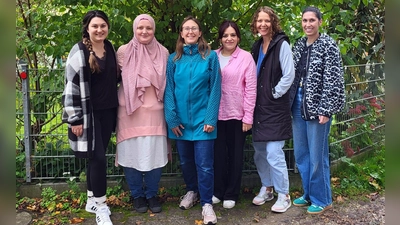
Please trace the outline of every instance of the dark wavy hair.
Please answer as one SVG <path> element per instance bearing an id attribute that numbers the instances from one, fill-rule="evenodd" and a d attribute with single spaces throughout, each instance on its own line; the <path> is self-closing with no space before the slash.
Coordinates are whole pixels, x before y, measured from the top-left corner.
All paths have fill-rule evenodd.
<path id="1" fill-rule="evenodd" d="M 90 52 L 89 61 L 90 66 L 92 73 L 96 72 L 100 72 L 100 68 L 94 55 L 92 45 L 89 34 L 87 31 L 89 25 L 92 19 L 96 17 L 102 18 L 107 24 L 108 28 L 110 28 L 109 20 L 107 16 L 103 11 L 99 10 L 91 10 L 93 11 L 88 11 L 85 15 L 82 21 L 82 40 L 85 45 L 89 51 Z"/>
<path id="2" fill-rule="evenodd" d="M 277 33 L 281 32 L 280 21 L 273 9 L 267 6 L 260 6 L 256 11 L 253 16 L 251 24 L 251 32 L 255 35 L 258 33 L 256 24 L 257 22 L 258 16 L 260 12 L 264 12 L 268 14 L 271 20 L 272 30 L 272 37 Z"/>

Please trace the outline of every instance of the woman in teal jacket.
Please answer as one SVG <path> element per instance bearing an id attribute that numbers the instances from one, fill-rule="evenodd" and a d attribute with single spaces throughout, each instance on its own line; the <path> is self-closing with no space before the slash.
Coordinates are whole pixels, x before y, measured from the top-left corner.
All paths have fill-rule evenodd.
<path id="1" fill-rule="evenodd" d="M 199 21 L 193 17 L 189 16 L 184 19 L 180 28 L 180 34 L 177 41 L 176 50 L 168 59 L 167 68 L 167 80 L 164 101 L 164 106 L 165 116 L 168 127 L 168 137 L 172 139 L 176 139 L 176 144 L 180 159 L 181 168 L 186 185 L 187 193 L 182 199 L 179 207 L 182 209 L 189 209 L 197 202 L 199 194 L 201 204 L 203 209 L 202 215 L 203 215 L 204 224 L 214 224 L 218 221 L 212 207 L 212 201 L 214 181 L 214 172 L 213 168 L 214 154 L 214 141 L 217 135 L 216 127 L 221 93 L 221 76 L 219 63 L 217 55 L 210 47 L 202 36 L 202 32 Z"/>

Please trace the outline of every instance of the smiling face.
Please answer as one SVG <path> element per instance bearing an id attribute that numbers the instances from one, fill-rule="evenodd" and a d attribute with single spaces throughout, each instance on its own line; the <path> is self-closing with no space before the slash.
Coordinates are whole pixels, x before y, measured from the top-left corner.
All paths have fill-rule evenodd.
<path id="1" fill-rule="evenodd" d="M 266 13 L 262 11 L 260 13 L 259 11 L 258 17 L 256 21 L 256 28 L 258 33 L 262 36 L 272 36 L 272 22 L 270 17 L 269 14 Z"/>
<path id="2" fill-rule="evenodd" d="M 202 33 L 199 28 L 198 24 L 195 21 L 191 20 L 187 20 L 182 26 L 182 30 L 180 34 L 181 36 L 184 40 L 185 44 L 193 44 L 197 43 Z"/>
<path id="3" fill-rule="evenodd" d="M 140 20 L 136 28 L 135 32 L 135 36 L 138 41 L 142 44 L 148 44 L 153 40 L 154 36 L 154 30 L 152 25 L 150 21 L 145 19 L 141 19 L 143 20 Z"/>
<path id="4" fill-rule="evenodd" d="M 239 39 L 234 28 L 230 26 L 226 29 L 225 30 L 221 39 L 221 43 L 223 47 L 224 52 L 227 52 L 232 53 L 236 48 L 239 42 Z"/>
<path id="5" fill-rule="evenodd" d="M 308 38 L 315 39 L 319 36 L 319 28 L 322 22 L 322 20 L 318 19 L 315 13 L 310 11 L 309 12 L 305 12 L 302 17 L 302 27 L 305 34 L 306 34 Z"/>
<path id="6" fill-rule="evenodd" d="M 89 35 L 91 42 L 93 42 L 97 43 L 102 42 L 107 38 L 109 30 L 109 28 L 106 22 L 106 21 L 99 17 L 93 17 L 89 24 L 87 28 L 87 31 Z"/>

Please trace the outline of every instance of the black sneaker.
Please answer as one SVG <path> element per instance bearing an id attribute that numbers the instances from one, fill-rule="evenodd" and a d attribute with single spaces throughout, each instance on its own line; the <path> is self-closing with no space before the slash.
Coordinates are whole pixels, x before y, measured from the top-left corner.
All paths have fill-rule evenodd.
<path id="1" fill-rule="evenodd" d="M 160 203 L 156 197 L 156 196 L 151 197 L 153 198 L 147 199 L 147 201 L 150 209 L 153 213 L 157 213 L 161 212 L 162 208 Z"/>
<path id="2" fill-rule="evenodd" d="M 133 200 L 134 202 L 134 208 L 137 212 L 142 213 L 148 212 L 147 211 L 148 209 L 146 199 L 145 197 L 141 197 L 137 198 Z"/>

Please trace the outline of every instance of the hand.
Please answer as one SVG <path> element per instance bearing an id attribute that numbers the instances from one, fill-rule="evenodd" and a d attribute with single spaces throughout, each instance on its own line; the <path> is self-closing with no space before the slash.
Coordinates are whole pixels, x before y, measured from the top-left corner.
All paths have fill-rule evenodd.
<path id="1" fill-rule="evenodd" d="M 320 124 L 324 124 L 328 122 L 330 118 L 325 116 L 319 115 L 319 122 Z"/>
<path id="2" fill-rule="evenodd" d="M 182 124 L 180 124 L 180 125 L 174 128 L 172 128 L 172 131 L 176 136 L 177 137 L 183 136 L 183 134 L 181 130 L 179 129 L 182 129 L 183 131 L 184 128 Z"/>
<path id="3" fill-rule="evenodd" d="M 242 125 L 242 131 L 245 132 L 246 132 L 252 128 L 252 124 L 248 124 L 244 123 Z"/>
<path id="4" fill-rule="evenodd" d="M 76 135 L 77 137 L 82 135 L 83 133 L 83 125 L 81 124 L 82 125 L 77 125 L 71 126 L 72 133 Z"/>
<path id="5" fill-rule="evenodd" d="M 214 126 L 208 125 L 204 125 L 203 131 L 209 133 L 213 131 L 214 131 Z"/>

